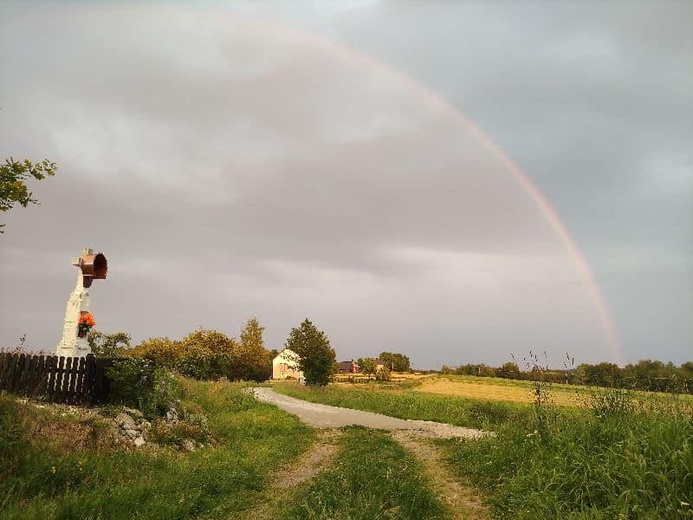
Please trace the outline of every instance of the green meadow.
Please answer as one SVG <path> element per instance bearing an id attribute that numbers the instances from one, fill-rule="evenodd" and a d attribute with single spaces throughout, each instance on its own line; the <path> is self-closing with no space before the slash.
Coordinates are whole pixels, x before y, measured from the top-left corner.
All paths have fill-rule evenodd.
<path id="1" fill-rule="evenodd" d="M 0 519 L 266 518 L 299 519 L 443 519 L 456 517 L 436 494 L 422 462 L 385 432 L 356 427 L 342 429 L 336 437 L 334 450 L 310 479 L 288 487 L 278 486 L 277 478 L 301 463 L 312 451 L 320 448 L 320 435 L 290 415 L 247 394 L 248 384 L 196 381 L 180 377 L 180 410 L 189 420 L 167 430 L 153 420 L 152 437 L 159 443 L 136 449 L 109 436 L 109 418 L 122 409 L 111 405 L 90 414 L 66 413 L 62 407 L 42 406 L 0 394 Z M 594 390 L 580 407 L 552 405 L 551 386 L 540 384 L 531 388 L 541 398 L 532 403 L 493 401 L 423 392 L 414 384 L 329 385 L 321 389 L 288 383 L 273 385 L 278 391 L 313 401 L 368 410 L 404 418 L 432 420 L 486 429 L 494 433 L 480 440 L 425 440 L 441 452 L 440 465 L 461 484 L 477 489 L 495 519 L 670 519 L 693 518 L 693 425 L 689 399 L 615 390 Z M 202 443 L 193 451 L 181 450 L 179 439 L 191 436 Z"/>
<path id="2" fill-rule="evenodd" d="M 535 403 L 512 403 L 424 393 L 390 384 L 374 384 L 352 387 L 345 385 L 314 388 L 284 384 L 274 386 L 281 392 L 311 401 L 360 409 L 411 419 L 424 419 L 493 430 L 494 434 L 480 440 L 437 440 L 451 471 L 461 480 L 486 491 L 487 503 L 496 519 L 602 519 L 623 518 L 668 519 L 693 518 L 693 422 L 690 399 L 672 395 L 651 394 L 612 389 L 593 389 L 580 407 L 556 406 L 551 400 L 552 386 L 538 383 L 528 389 L 535 394 Z"/>
<path id="3" fill-rule="evenodd" d="M 174 447 L 135 450 L 107 440 L 103 418 L 84 420 L 68 415 L 64 416 L 20 402 L 3 394 L 0 398 L 0 517 L 22 519 L 70 518 L 81 519 L 119 519 L 226 518 L 236 516 L 240 518 L 264 498 L 272 469 L 301 455 L 314 440 L 313 432 L 293 417 L 242 392 L 245 385 L 217 382 L 201 382 L 182 379 L 183 394 L 181 405 L 205 415 L 208 421 L 209 439 L 205 446 L 192 452 L 182 452 Z"/>

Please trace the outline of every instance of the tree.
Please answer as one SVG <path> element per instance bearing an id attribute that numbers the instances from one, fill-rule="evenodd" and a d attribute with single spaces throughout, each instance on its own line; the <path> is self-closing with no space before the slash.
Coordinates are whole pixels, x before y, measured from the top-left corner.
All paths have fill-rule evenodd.
<path id="1" fill-rule="evenodd" d="M 0 211 L 4 212 L 8 211 L 17 203 L 26 208 L 30 204 L 40 204 L 37 200 L 33 198 L 26 184 L 26 180 L 32 177 L 37 180 L 41 180 L 48 176 L 53 176 L 57 170 L 57 166 L 52 162 L 45 159 L 39 162 L 32 162 L 28 160 L 20 161 L 16 161 L 11 157 L 0 166 Z M 0 223 L 0 233 L 5 233 L 2 229 L 5 225 Z"/>
<path id="2" fill-rule="evenodd" d="M 239 365 L 238 346 L 237 341 L 216 330 L 200 328 L 189 334 L 174 346 L 181 351 L 182 356 L 178 362 L 177 369 L 183 374 L 200 380 L 209 379 L 216 380 L 222 377 L 232 380 L 245 380 L 243 366 Z"/>
<path id="3" fill-rule="evenodd" d="M 360 372 L 370 377 L 372 375 L 376 376 L 376 366 L 374 358 L 358 358 L 357 362 Z"/>
<path id="4" fill-rule="evenodd" d="M 111 334 L 107 334 L 90 329 L 87 338 L 88 343 L 94 355 L 98 357 L 118 357 L 122 356 L 124 350 L 130 348 L 131 336 L 124 332 L 119 332 Z"/>
<path id="5" fill-rule="evenodd" d="M 394 354 L 391 353 L 386 351 L 384 351 L 380 353 L 379 358 L 383 365 L 389 369 L 389 370 L 393 370 L 394 368 Z"/>
<path id="6" fill-rule="evenodd" d="M 244 379 L 259 381 L 264 381 L 271 375 L 271 360 L 270 353 L 265 349 L 263 338 L 264 327 L 262 327 L 256 317 L 251 317 L 245 323 L 240 335 L 240 341 L 236 353 L 237 362 Z"/>
<path id="7" fill-rule="evenodd" d="M 410 361 L 408 357 L 400 353 L 393 353 L 385 351 L 380 353 L 379 359 L 380 359 L 383 365 L 391 371 L 400 372 L 405 372 L 411 370 Z"/>
<path id="8" fill-rule="evenodd" d="M 398 372 L 406 372 L 411 370 L 410 361 L 408 357 L 400 353 L 395 353 L 393 356 L 393 366 L 392 370 Z"/>
<path id="9" fill-rule="evenodd" d="M 379 368 L 376 372 L 375 376 L 377 381 L 390 381 L 391 377 L 391 371 L 387 368 L 388 367 L 383 365 L 383 366 Z"/>
<path id="10" fill-rule="evenodd" d="M 500 367 L 496 371 L 496 377 L 508 379 L 513 379 L 517 380 L 521 379 L 521 373 L 519 368 L 517 364 L 513 362 L 506 362 Z"/>
<path id="11" fill-rule="evenodd" d="M 330 346 L 329 341 L 324 332 L 317 329 L 307 318 L 302 322 L 298 328 L 293 328 L 286 342 L 286 347 L 297 354 L 299 369 L 304 373 L 306 384 L 325 386 L 333 373 L 336 358 L 335 352 Z"/>

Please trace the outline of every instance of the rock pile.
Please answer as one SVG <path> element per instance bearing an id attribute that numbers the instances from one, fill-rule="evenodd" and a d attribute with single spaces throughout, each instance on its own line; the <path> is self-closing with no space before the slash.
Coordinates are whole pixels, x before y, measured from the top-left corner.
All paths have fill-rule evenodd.
<path id="1" fill-rule="evenodd" d="M 136 447 L 140 447 L 146 443 L 145 436 L 146 432 L 151 428 L 151 423 L 144 418 L 142 413 L 138 410 L 129 408 L 124 408 L 122 412 L 117 415 L 113 420 L 117 430 L 118 437 L 128 442 L 132 442 Z"/>

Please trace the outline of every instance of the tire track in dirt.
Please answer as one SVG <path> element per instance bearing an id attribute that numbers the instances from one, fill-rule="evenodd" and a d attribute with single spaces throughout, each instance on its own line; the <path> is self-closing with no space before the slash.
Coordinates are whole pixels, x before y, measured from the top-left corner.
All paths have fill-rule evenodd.
<path id="1" fill-rule="evenodd" d="M 312 479 L 318 474 L 330 468 L 334 460 L 333 456 L 336 450 L 338 441 L 342 432 L 336 429 L 318 430 L 318 436 L 315 443 L 297 461 L 293 461 L 278 471 L 273 477 L 269 488 L 265 494 L 266 500 L 252 510 L 244 512 L 242 517 L 255 520 L 268 520 L 276 518 L 276 513 L 281 509 L 281 505 L 291 498 L 292 492 L 302 484 Z"/>
<path id="2" fill-rule="evenodd" d="M 283 395 L 264 387 L 257 387 L 251 390 L 258 400 L 269 403 L 297 416 L 304 422 L 322 431 L 318 441 L 296 466 L 279 473 L 273 489 L 278 491 L 287 490 L 290 498 L 292 489 L 314 476 L 328 466 L 340 431 L 335 428 L 351 425 L 359 425 L 371 428 L 391 431 L 392 437 L 420 460 L 430 478 L 434 491 L 447 507 L 453 519 L 473 519 L 486 520 L 491 518 L 489 511 L 483 504 L 478 491 L 457 481 L 447 469 L 440 451 L 430 443 L 430 438 L 447 438 L 456 437 L 476 439 L 493 433 L 436 422 L 417 420 L 404 420 L 375 413 L 308 402 Z M 263 504 L 259 510 L 264 516 L 253 515 L 246 518 L 272 519 L 271 512 L 279 510 L 277 504 Z M 284 479 L 287 483 L 286 488 L 279 487 Z M 280 492 L 272 492 L 272 496 L 282 496 Z"/>
<path id="3" fill-rule="evenodd" d="M 490 520 L 491 516 L 489 511 L 483 503 L 479 494 L 475 489 L 464 485 L 457 481 L 447 469 L 446 464 L 439 450 L 430 441 L 431 436 L 423 432 L 400 430 L 395 430 L 390 433 L 394 439 L 414 455 L 423 465 L 430 480 L 435 493 L 447 507 L 453 520 Z"/>

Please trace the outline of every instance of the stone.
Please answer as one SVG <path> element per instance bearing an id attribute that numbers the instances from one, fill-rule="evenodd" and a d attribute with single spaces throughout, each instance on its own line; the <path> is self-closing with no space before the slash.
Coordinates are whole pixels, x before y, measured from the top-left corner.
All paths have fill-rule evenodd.
<path id="1" fill-rule="evenodd" d="M 186 451 L 191 452 L 195 450 L 195 445 L 193 441 L 189 439 L 184 439 L 181 443 L 181 447 Z"/>
<path id="2" fill-rule="evenodd" d="M 179 419 L 177 411 L 173 408 L 171 408 L 166 414 L 166 415 L 165 419 L 167 423 L 171 423 L 173 424 L 177 423 Z"/>
<path id="3" fill-rule="evenodd" d="M 119 413 L 115 419 L 116 424 L 123 430 L 133 430 L 137 428 L 136 424 L 133 418 L 129 415 L 125 413 Z"/>
<path id="4" fill-rule="evenodd" d="M 142 436 L 141 435 L 134 439 L 134 443 L 136 447 L 140 447 L 146 443 L 146 442 Z"/>

